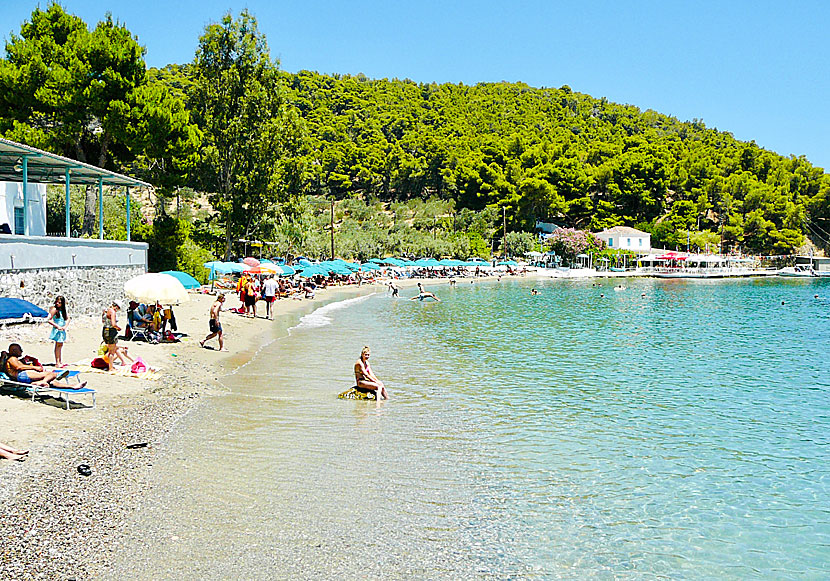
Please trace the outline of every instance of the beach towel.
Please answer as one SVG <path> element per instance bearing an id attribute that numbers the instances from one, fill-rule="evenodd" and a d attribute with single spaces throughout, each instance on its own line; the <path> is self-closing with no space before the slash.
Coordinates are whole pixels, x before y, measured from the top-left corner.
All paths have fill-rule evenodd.
<path id="1" fill-rule="evenodd" d="M 108 373 L 115 375 L 126 377 L 131 377 L 151 381 L 157 381 L 162 375 L 161 370 L 147 366 L 145 371 L 138 373 L 134 373 L 131 368 L 133 366 L 115 366 L 112 372 L 109 372 L 105 369 L 97 369 L 91 365 L 92 360 L 82 360 L 72 365 L 74 368 L 82 372 L 101 373 Z"/>

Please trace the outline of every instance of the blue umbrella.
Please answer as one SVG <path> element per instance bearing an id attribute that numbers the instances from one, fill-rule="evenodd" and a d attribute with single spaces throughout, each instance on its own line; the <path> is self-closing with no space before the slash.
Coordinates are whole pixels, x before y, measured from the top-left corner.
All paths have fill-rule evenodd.
<path id="1" fill-rule="evenodd" d="M 498 265 L 500 265 L 517 266 L 518 264 L 519 263 L 513 260 L 506 260 L 504 261 L 498 262 Z"/>
<path id="2" fill-rule="evenodd" d="M 373 271 L 380 270 L 382 267 L 379 265 L 372 262 L 366 262 L 366 263 L 361 264 L 360 269 L 364 271 Z"/>
<path id="3" fill-rule="evenodd" d="M 166 274 L 172 276 L 181 282 L 183 286 L 187 289 L 192 289 L 199 288 L 201 285 L 198 280 L 189 274 L 179 271 L 163 271 L 162 274 Z"/>
<path id="4" fill-rule="evenodd" d="M 47 318 L 49 315 L 47 311 L 25 300 L 16 298 L 4 298 L 0 297 L 0 320 L 8 319 L 12 320 L 25 319 L 28 315 L 35 318 Z"/>
<path id="5" fill-rule="evenodd" d="M 402 267 L 406 265 L 404 261 L 399 259 L 393 258 L 386 258 L 382 259 L 374 259 L 369 262 L 374 262 L 380 264 L 390 265 L 398 267 Z"/>
<path id="6" fill-rule="evenodd" d="M 276 266 L 278 266 L 281 268 L 283 276 L 284 275 L 290 276 L 295 274 L 296 270 L 292 267 L 288 265 L 282 264 L 280 264 Z"/>

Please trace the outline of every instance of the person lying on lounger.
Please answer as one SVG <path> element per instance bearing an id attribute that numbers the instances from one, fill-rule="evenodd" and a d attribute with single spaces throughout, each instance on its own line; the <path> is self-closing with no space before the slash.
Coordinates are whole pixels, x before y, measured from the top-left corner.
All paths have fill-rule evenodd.
<path id="1" fill-rule="evenodd" d="M 46 372 L 41 365 L 29 365 L 22 363 L 20 359 L 23 355 L 22 347 L 16 343 L 9 344 L 9 346 L 6 358 L 0 371 L 5 372 L 11 380 L 20 383 L 37 385 L 47 387 L 53 387 L 63 389 L 81 389 L 86 386 L 87 381 L 76 385 L 70 385 L 59 380 L 59 374 L 52 371 Z"/>

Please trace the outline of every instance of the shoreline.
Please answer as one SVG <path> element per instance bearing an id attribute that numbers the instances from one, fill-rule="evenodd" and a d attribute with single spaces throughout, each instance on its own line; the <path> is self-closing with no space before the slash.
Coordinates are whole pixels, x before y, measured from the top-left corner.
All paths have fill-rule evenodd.
<path id="1" fill-rule="evenodd" d="M 223 311 L 221 318 L 231 353 L 222 354 L 198 347 L 206 321 L 213 295 L 191 295 L 191 301 L 175 309 L 179 330 L 190 334 L 182 343 L 153 345 L 125 342 L 133 356 L 139 355 L 152 366 L 163 368 L 158 382 L 101 373 L 84 374 L 98 394 L 97 408 L 64 410 L 56 400 L 44 404 L 4 393 L 0 400 L 0 442 L 31 449 L 27 462 L 0 461 L 0 497 L 5 513 L 0 529 L 4 541 L 0 554 L 0 577 L 14 579 L 55 578 L 87 578 L 110 567 L 109 560 L 132 512 L 139 510 L 143 498 L 152 492 L 150 481 L 155 458 L 164 450 L 163 443 L 181 419 L 224 388 L 221 380 L 254 358 L 264 344 L 280 337 L 268 338 L 275 330 L 274 321 L 247 318 Z M 276 301 L 275 319 L 284 321 L 286 331 L 308 313 L 324 305 L 371 293 L 388 292 L 387 280 L 359 286 L 331 287 L 318 293 L 314 299 Z M 69 329 L 70 341 L 64 345 L 64 361 L 77 361 L 99 342 L 99 323 L 90 317 L 73 321 Z M 19 340 L 27 351 L 47 362 L 52 358 L 46 325 L 0 331 L 0 347 Z M 427 287 L 447 284 L 449 279 L 404 279 L 394 281 L 403 290 L 421 282 Z M 91 466 L 92 476 L 81 476 L 76 468 L 83 463 Z M 476 279 L 482 282 L 498 278 L 494 276 Z"/>

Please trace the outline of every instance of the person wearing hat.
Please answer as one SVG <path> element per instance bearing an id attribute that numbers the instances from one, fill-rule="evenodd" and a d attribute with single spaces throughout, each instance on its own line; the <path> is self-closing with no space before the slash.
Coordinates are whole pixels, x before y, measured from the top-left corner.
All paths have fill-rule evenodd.
<path id="1" fill-rule="evenodd" d="M 120 305 L 117 301 L 113 301 L 110 306 L 102 314 L 102 321 L 103 327 L 102 334 L 102 338 L 107 347 L 107 352 L 104 357 L 108 365 L 108 371 L 112 371 L 114 360 L 117 355 L 117 348 L 118 334 L 121 330 L 117 323 L 117 312 L 121 309 Z"/>

